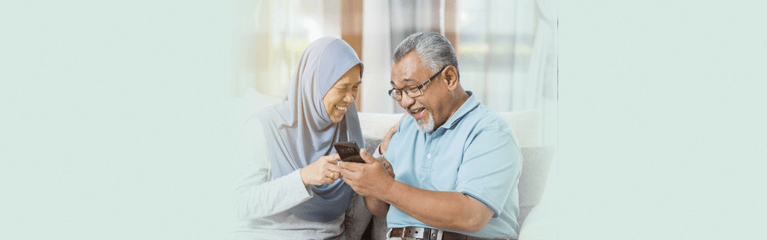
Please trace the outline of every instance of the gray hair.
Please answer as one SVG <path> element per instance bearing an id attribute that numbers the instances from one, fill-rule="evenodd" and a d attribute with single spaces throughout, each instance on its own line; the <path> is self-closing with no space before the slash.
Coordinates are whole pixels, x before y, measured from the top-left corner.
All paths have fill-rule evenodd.
<path id="1" fill-rule="evenodd" d="M 394 52 L 393 57 L 393 61 L 396 63 L 402 60 L 410 51 L 415 50 L 423 64 L 423 67 L 435 74 L 444 66 L 454 66 L 458 71 L 458 61 L 451 43 L 443 36 L 435 32 L 417 32 L 409 36 L 400 43 Z"/>

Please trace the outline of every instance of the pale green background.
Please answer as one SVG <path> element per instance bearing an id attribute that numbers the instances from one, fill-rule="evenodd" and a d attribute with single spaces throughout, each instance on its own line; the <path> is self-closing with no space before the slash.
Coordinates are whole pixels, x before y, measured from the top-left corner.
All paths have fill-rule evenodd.
<path id="1" fill-rule="evenodd" d="M 234 212 L 231 206 L 232 142 L 232 129 L 229 121 L 231 21 L 229 1 L 79 1 L 0 2 L 0 234 L 0 239 L 221 239 L 230 228 Z M 765 239 L 767 219 L 767 170 L 765 94 L 767 87 L 767 37 L 763 1 L 559 1 L 559 170 L 559 239 Z"/>
<path id="2" fill-rule="evenodd" d="M 767 176 L 767 119 L 765 95 L 767 91 L 767 31 L 764 1 L 559 1 L 559 125 L 560 239 L 767 239 Z"/>
<path id="3" fill-rule="evenodd" d="M 231 126 L 227 121 L 230 83 L 231 8 L 228 1 L 1 1 L 0 10 L 0 115 L 0 239 L 220 239 L 231 229 L 233 185 L 229 184 L 232 173 Z"/>

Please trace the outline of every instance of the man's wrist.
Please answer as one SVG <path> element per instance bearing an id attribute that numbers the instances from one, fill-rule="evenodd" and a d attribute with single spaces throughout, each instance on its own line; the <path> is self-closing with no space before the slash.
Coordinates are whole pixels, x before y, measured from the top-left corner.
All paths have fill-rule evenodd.
<path id="1" fill-rule="evenodd" d="M 372 197 L 376 199 L 388 204 L 390 204 L 390 199 L 392 196 L 393 189 L 394 187 L 398 182 L 394 179 L 391 177 L 387 177 L 385 181 L 384 180 L 385 184 L 384 191 L 379 191 L 377 195 Z"/>

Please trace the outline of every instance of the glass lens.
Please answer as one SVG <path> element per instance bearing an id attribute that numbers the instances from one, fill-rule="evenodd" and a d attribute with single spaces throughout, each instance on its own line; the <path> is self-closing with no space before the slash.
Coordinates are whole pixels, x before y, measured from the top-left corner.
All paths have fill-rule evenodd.
<path id="1" fill-rule="evenodd" d="M 412 86 L 406 90 L 407 95 L 412 98 L 414 97 L 418 97 L 420 94 L 420 89 L 416 86 Z"/>
<path id="2" fill-rule="evenodd" d="M 402 96 L 401 95 L 400 91 L 395 89 L 391 89 L 390 91 L 389 89 L 389 95 L 393 98 L 398 99 L 398 96 Z"/>

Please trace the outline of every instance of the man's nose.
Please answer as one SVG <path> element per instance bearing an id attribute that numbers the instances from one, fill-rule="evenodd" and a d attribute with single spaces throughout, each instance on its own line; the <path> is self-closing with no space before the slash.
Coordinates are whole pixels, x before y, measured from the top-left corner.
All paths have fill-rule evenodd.
<path id="1" fill-rule="evenodd" d="M 414 98 L 409 97 L 407 94 L 403 93 L 402 93 L 400 101 L 399 101 L 401 106 L 406 109 L 407 109 L 407 106 L 409 106 L 413 104 L 414 102 Z"/>

